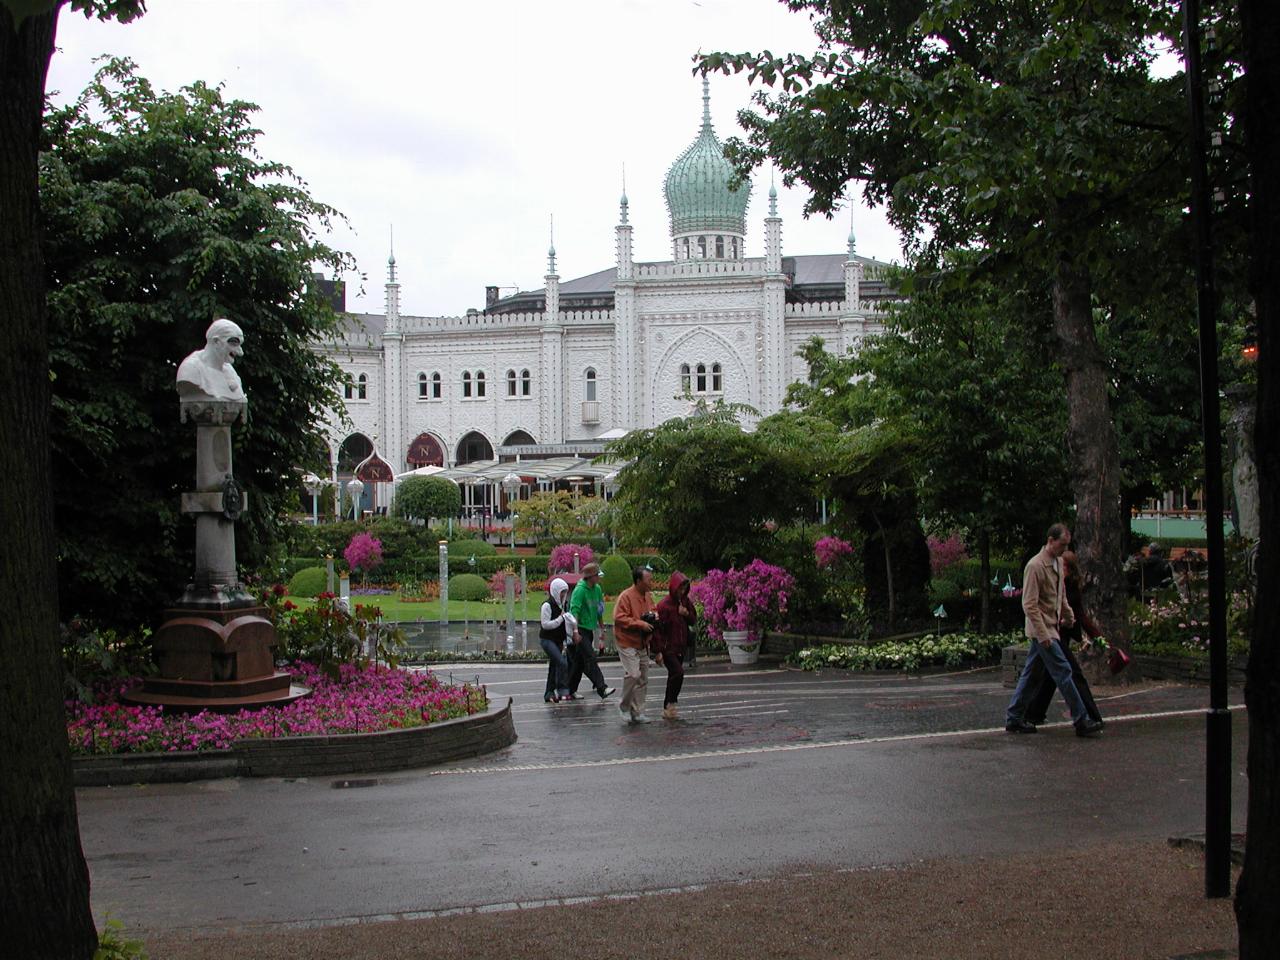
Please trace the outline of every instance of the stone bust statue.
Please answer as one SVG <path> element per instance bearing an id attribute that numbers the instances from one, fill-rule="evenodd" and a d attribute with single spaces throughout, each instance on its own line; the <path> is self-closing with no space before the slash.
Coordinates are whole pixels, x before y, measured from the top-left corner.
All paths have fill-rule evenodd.
<path id="1" fill-rule="evenodd" d="M 233 359 L 243 355 L 243 332 L 237 324 L 225 318 L 213 320 L 206 333 L 206 344 L 204 348 L 193 352 L 184 359 L 177 371 L 176 386 L 181 398 L 195 400 L 246 401 L 240 378 L 232 365 Z"/>

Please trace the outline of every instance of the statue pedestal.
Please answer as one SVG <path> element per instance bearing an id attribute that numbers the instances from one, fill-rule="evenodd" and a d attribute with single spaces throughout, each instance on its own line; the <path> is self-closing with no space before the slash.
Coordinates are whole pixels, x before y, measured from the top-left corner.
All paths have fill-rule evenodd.
<path id="1" fill-rule="evenodd" d="M 238 584 L 235 554 L 235 523 L 247 501 L 232 476 L 231 425 L 243 416 L 247 403 L 240 401 L 183 398 L 181 419 L 194 421 L 197 429 L 196 491 L 182 494 L 182 511 L 196 517 L 196 559 L 194 576 L 175 607 L 169 610 L 152 640 L 158 666 L 158 676 L 147 678 L 141 687 L 123 695 L 129 702 L 195 711 L 206 709 L 225 711 L 289 703 L 310 692 L 308 688 L 292 684 L 289 674 L 275 670 L 273 650 L 279 640 L 265 609 Z"/>

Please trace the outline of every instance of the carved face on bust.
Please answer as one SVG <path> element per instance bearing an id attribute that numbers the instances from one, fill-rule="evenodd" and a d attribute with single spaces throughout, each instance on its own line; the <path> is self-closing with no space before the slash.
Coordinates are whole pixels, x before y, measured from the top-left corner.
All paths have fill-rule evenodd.
<path id="1" fill-rule="evenodd" d="M 209 352 L 211 361 L 219 366 L 243 355 L 243 332 L 235 322 L 220 317 L 211 324 L 206 333 L 206 348 Z"/>

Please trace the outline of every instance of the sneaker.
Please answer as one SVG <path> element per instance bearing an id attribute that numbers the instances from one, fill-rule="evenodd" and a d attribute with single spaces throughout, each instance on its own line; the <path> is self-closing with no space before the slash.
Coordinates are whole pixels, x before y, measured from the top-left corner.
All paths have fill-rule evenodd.
<path id="1" fill-rule="evenodd" d="M 629 710 L 624 707 L 620 707 L 619 712 L 622 722 L 629 724 L 634 723 L 634 715 Z"/>
<path id="2" fill-rule="evenodd" d="M 631 716 L 631 722 L 639 724 L 646 724 L 652 722 L 650 718 L 643 713 L 633 713 Z"/>
<path id="3" fill-rule="evenodd" d="M 600 699 L 604 700 L 616 692 L 616 688 L 610 687 L 606 687 L 597 691 Z"/>
<path id="4" fill-rule="evenodd" d="M 1087 718 L 1075 724 L 1075 731 L 1077 736 L 1082 737 L 1097 737 L 1101 732 L 1104 725 L 1100 722 Z"/>
<path id="5" fill-rule="evenodd" d="M 1011 720 L 1006 723 L 1006 732 L 1020 734 L 1033 734 L 1037 732 L 1036 726 L 1024 720 Z"/>
<path id="6" fill-rule="evenodd" d="M 570 700 L 579 701 L 585 699 L 582 695 L 575 693 L 571 693 L 562 697 L 562 699 L 566 700 Z"/>

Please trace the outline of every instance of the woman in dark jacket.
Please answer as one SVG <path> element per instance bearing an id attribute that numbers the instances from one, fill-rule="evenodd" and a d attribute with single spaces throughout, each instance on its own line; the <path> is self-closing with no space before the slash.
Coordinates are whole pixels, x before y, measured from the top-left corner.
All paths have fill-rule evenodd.
<path id="1" fill-rule="evenodd" d="M 657 605 L 658 626 L 650 635 L 650 647 L 658 664 L 665 667 L 668 673 L 663 706 L 663 719 L 678 720 L 677 701 L 684 677 L 683 657 L 689 646 L 689 628 L 696 618 L 694 606 L 689 598 L 690 582 L 680 571 L 674 571 L 670 579 L 668 594 Z"/>
<path id="2" fill-rule="evenodd" d="M 1075 616 L 1074 625 L 1060 628 L 1060 644 L 1072 669 L 1072 679 L 1080 695 L 1090 719 L 1103 722 L 1095 700 L 1079 663 L 1071 648 L 1073 641 L 1087 648 L 1092 640 L 1101 636 L 1101 631 L 1088 615 L 1082 596 L 1082 581 L 1075 552 L 1068 550 L 1062 557 L 1065 599 Z M 1027 707 L 1026 720 L 1032 724 L 1044 724 L 1056 685 L 1052 678 L 1042 669 L 1037 687 Z"/>

